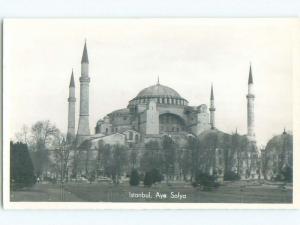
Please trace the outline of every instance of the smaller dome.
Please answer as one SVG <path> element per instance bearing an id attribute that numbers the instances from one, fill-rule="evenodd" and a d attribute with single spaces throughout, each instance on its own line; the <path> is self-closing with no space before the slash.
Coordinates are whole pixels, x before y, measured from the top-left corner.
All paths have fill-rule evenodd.
<path id="1" fill-rule="evenodd" d="M 202 113 L 207 112 L 207 105 L 205 104 L 201 104 L 201 105 L 197 107 L 197 110 Z"/>
<path id="2" fill-rule="evenodd" d="M 288 133 L 284 130 L 282 134 L 277 135 L 273 137 L 267 142 L 266 149 L 267 150 L 272 151 L 270 150 L 275 149 L 277 151 L 283 150 L 282 149 L 284 145 L 292 146 L 293 144 L 293 137 L 292 135 Z"/>
<path id="3" fill-rule="evenodd" d="M 122 108 L 124 109 L 119 109 L 112 112 L 107 115 L 118 114 L 122 114 L 123 115 L 124 114 L 128 114 L 129 113 L 129 109 L 127 108 Z"/>

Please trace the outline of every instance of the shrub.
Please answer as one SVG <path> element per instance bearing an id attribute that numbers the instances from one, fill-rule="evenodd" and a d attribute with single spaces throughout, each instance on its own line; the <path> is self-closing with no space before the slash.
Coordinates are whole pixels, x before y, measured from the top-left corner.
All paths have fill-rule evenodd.
<path id="1" fill-rule="evenodd" d="M 232 171 L 228 171 L 230 172 L 226 172 L 224 175 L 224 180 L 227 181 L 235 181 L 240 180 L 240 175 Z"/>
<path id="2" fill-rule="evenodd" d="M 204 189 L 202 190 L 210 190 L 214 187 L 218 187 L 219 185 L 219 184 L 216 180 L 215 176 L 214 176 L 199 172 L 196 177 L 195 182 L 195 184 L 193 184 L 194 188 L 196 186 L 200 186 Z"/>
<path id="3" fill-rule="evenodd" d="M 153 183 L 153 177 L 151 172 L 146 172 L 144 179 L 144 185 L 147 186 L 151 186 Z"/>
<path id="4" fill-rule="evenodd" d="M 282 173 L 284 177 L 284 181 L 289 182 L 293 182 L 293 169 L 290 167 L 285 167 L 282 172 Z"/>
<path id="5" fill-rule="evenodd" d="M 88 181 L 91 183 L 95 181 L 96 177 L 96 175 L 95 171 L 93 172 L 91 172 L 88 177 Z"/>
<path id="6" fill-rule="evenodd" d="M 135 169 L 134 169 L 131 171 L 130 180 L 129 182 L 131 186 L 138 186 L 140 181 L 140 177 L 138 171 Z"/>
<path id="7" fill-rule="evenodd" d="M 43 180 L 50 183 L 54 184 L 58 183 L 57 182 L 56 178 L 48 177 L 49 176 L 45 177 L 44 176 Z"/>
<path id="8" fill-rule="evenodd" d="M 11 141 L 10 146 L 10 172 L 11 188 L 13 189 L 17 189 L 25 187 L 30 187 L 34 185 L 36 181 L 36 178 L 34 174 L 34 169 L 32 161 L 29 155 L 29 153 L 27 145 L 22 143 L 12 143 Z"/>
<path id="9" fill-rule="evenodd" d="M 159 171 L 160 170 L 154 169 L 153 168 L 150 172 L 152 175 L 153 183 L 160 182 L 163 180 L 163 176 L 162 175 Z"/>
<path id="10" fill-rule="evenodd" d="M 286 167 L 284 168 L 277 174 L 273 177 L 273 180 L 276 181 L 281 181 L 292 182 L 293 180 L 293 171 L 291 167 Z"/>
<path id="11" fill-rule="evenodd" d="M 280 173 L 281 174 L 277 174 L 272 177 L 272 180 L 275 181 L 283 181 L 284 179 L 282 174 Z"/>

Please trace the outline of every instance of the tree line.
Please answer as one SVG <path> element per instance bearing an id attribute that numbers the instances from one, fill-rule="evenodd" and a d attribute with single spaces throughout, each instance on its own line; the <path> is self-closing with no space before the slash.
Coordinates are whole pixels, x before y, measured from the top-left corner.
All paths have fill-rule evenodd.
<path id="1" fill-rule="evenodd" d="M 12 182 L 22 183 L 20 172 L 18 176 L 18 167 L 28 167 L 25 171 L 29 171 L 33 178 L 29 179 L 28 184 L 34 183 L 33 180 L 40 179 L 52 181 L 68 181 L 68 179 L 76 180 L 82 177 L 92 182 L 99 177 L 109 177 L 115 184 L 119 184 L 121 177 L 135 177 L 131 183 L 140 183 L 136 180 L 142 180 L 148 185 L 165 180 L 168 184 L 170 180 L 179 179 L 188 182 L 195 182 L 200 175 L 207 174 L 215 176 L 223 176 L 225 180 L 238 180 L 242 175 L 246 178 L 250 178 L 255 173 L 260 176 L 260 171 L 270 164 L 270 157 L 263 159 L 259 158 L 257 147 L 244 136 L 237 133 L 228 134 L 215 130 L 209 132 L 205 132 L 198 137 L 191 135 L 187 136 L 184 141 L 165 135 L 161 139 L 149 141 L 142 146 L 132 148 L 126 145 L 113 145 L 105 144 L 102 140 L 98 141 L 96 146 L 92 146 L 90 141 L 83 142 L 80 146 L 76 146 L 75 141 L 67 141 L 64 136 L 54 124 L 47 120 L 45 121 L 39 121 L 30 128 L 23 126 L 20 132 L 16 134 L 16 142 L 11 144 L 11 166 Z M 28 156 L 25 162 L 20 164 L 20 158 L 27 150 Z M 290 140 L 284 148 L 289 148 Z M 22 151 L 16 150 L 22 148 Z"/>

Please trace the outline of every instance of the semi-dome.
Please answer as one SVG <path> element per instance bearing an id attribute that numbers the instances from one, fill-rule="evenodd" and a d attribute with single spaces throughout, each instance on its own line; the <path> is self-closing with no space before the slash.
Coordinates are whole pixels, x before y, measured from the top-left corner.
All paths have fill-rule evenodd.
<path id="1" fill-rule="evenodd" d="M 156 84 L 146 88 L 139 92 L 137 96 L 138 98 L 141 97 L 166 97 L 181 98 L 181 96 L 175 90 L 171 88 L 160 84 Z"/>

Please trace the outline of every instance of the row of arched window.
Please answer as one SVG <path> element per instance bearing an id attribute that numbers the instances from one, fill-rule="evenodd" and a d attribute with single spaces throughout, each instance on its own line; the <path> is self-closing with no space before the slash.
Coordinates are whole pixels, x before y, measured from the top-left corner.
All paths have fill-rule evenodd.
<path id="1" fill-rule="evenodd" d="M 179 132 L 185 130 L 181 127 L 175 126 L 174 127 L 168 126 L 160 126 L 160 132 Z"/>
<path id="2" fill-rule="evenodd" d="M 132 101 L 131 103 L 136 104 L 143 103 L 147 103 L 151 101 L 149 100 L 153 100 L 157 103 L 164 104 L 183 105 L 185 106 L 187 105 L 187 101 L 183 99 L 179 99 L 167 97 L 150 97 L 146 98 L 141 98 L 133 100 Z"/>
<path id="3" fill-rule="evenodd" d="M 129 131 L 129 133 L 128 140 L 132 141 L 134 136 L 134 141 L 136 144 L 137 142 L 138 144 L 139 138 L 138 134 L 136 134 L 134 135 L 132 131 Z"/>

